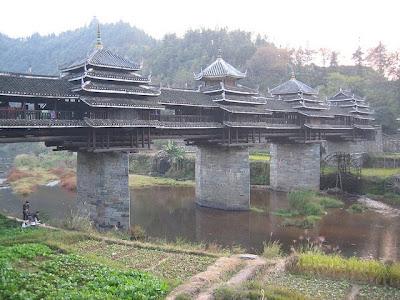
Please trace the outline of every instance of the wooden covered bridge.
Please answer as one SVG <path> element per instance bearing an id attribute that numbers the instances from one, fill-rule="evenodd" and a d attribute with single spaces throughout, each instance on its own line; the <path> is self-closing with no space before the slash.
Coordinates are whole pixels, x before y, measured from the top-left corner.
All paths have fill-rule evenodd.
<path id="1" fill-rule="evenodd" d="M 60 67 L 60 77 L 4 72 L 0 72 L 0 143 L 42 141 L 57 151 L 68 150 L 78 152 L 78 197 L 98 223 L 114 224 L 119 221 L 126 225 L 129 215 L 128 154 L 142 148 L 150 148 L 154 139 L 182 138 L 189 144 L 198 146 L 196 166 L 196 196 L 198 204 L 210 207 L 226 209 L 249 209 L 250 181 L 248 154 L 248 146 L 259 143 L 271 143 L 271 184 L 273 188 L 284 190 L 295 188 L 319 189 L 320 159 L 320 141 L 329 141 L 342 143 L 375 138 L 376 129 L 373 125 L 373 113 L 364 99 L 342 90 L 328 100 L 321 100 L 316 90 L 296 79 L 294 75 L 287 81 L 269 91 L 268 95 L 262 95 L 256 90 L 238 83 L 247 75 L 225 61 L 220 52 L 215 61 L 193 77 L 199 84 L 198 89 L 194 90 L 161 87 L 152 85 L 150 76 L 140 75 L 141 65 L 103 48 L 99 31 L 95 48 L 89 55 Z"/>

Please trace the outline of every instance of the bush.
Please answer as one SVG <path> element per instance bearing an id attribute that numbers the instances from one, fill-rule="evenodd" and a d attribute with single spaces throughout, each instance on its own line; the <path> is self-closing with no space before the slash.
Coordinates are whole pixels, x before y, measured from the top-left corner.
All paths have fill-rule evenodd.
<path id="1" fill-rule="evenodd" d="M 146 237 L 146 233 L 144 229 L 139 225 L 135 225 L 131 227 L 129 231 L 131 241 L 132 240 L 144 240 Z"/>
<path id="2" fill-rule="evenodd" d="M 280 257 L 282 256 L 282 252 L 281 245 L 278 241 L 275 241 L 271 242 L 271 241 L 267 243 L 265 241 L 263 244 L 263 256 L 267 258 L 275 258 Z"/>
<path id="3" fill-rule="evenodd" d="M 309 216 L 313 215 L 314 216 L 318 216 L 323 214 L 324 212 L 324 211 L 322 207 L 319 203 L 312 202 L 308 202 L 307 204 L 306 202 L 303 208 L 300 212 L 304 215 Z"/>

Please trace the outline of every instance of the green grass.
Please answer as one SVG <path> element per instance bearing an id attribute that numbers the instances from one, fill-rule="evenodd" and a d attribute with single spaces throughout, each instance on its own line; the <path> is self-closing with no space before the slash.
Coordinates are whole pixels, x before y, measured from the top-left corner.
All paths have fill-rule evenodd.
<path id="1" fill-rule="evenodd" d="M 361 171 L 361 175 L 367 177 L 375 177 L 386 178 L 392 176 L 396 174 L 400 174 L 400 168 L 363 168 Z"/>
<path id="2" fill-rule="evenodd" d="M 356 214 L 358 213 L 362 213 L 367 210 L 367 206 L 366 208 L 364 205 L 357 203 L 352 204 L 347 210 L 350 213 Z"/>
<path id="3" fill-rule="evenodd" d="M 266 153 L 252 153 L 254 154 L 250 154 L 249 159 L 252 161 L 258 161 L 269 162 L 270 160 L 270 155 Z"/>
<path id="4" fill-rule="evenodd" d="M 121 299 L 158 299 L 167 293 L 168 288 L 166 284 L 153 276 L 139 271 L 121 271 L 89 261 L 89 260 L 73 254 L 61 254 L 42 244 L 19 244 L 12 246 L 0 247 L 0 272 L 2 280 L 0 282 L 0 298 L 5 299 L 108 299 L 116 298 Z"/>
<path id="5" fill-rule="evenodd" d="M 297 291 L 287 287 L 277 286 L 264 286 L 252 283 L 254 284 L 248 285 L 244 285 L 238 288 L 226 286 L 225 285 L 218 288 L 217 289 L 214 294 L 215 300 L 240 300 L 244 299 L 253 300 L 265 299 L 272 300 L 303 300 L 310 299 L 305 296 Z"/>
<path id="6" fill-rule="evenodd" d="M 328 255 L 315 251 L 309 251 L 311 252 L 300 253 L 297 265 L 292 268 L 294 272 L 310 274 L 314 274 L 314 276 L 324 276 L 336 279 L 346 279 L 375 284 L 388 284 L 394 287 L 400 287 L 400 263 L 395 263 L 391 265 L 388 265 L 376 260 L 368 260 L 355 257 L 345 258 L 339 255 Z"/>
<path id="7" fill-rule="evenodd" d="M 159 177 L 154 177 L 142 175 L 130 175 L 129 178 L 129 184 L 131 187 L 138 188 L 142 188 L 154 186 L 194 186 L 194 181 L 190 180 L 183 180 L 181 181 L 169 178 Z"/>

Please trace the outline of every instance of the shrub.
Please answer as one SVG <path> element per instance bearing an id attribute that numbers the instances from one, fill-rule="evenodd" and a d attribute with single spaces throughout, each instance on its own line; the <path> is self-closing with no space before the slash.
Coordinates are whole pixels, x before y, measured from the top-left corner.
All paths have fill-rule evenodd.
<path id="1" fill-rule="evenodd" d="M 312 215 L 315 216 L 321 215 L 325 212 L 324 211 L 322 207 L 319 203 L 312 202 L 308 202 L 307 204 L 306 202 L 301 212 L 302 214 L 308 216 Z"/>
<path id="2" fill-rule="evenodd" d="M 263 244 L 263 256 L 267 258 L 275 258 L 280 257 L 282 256 L 282 252 L 281 245 L 278 241 L 275 241 L 271 242 L 271 241 L 267 243 L 265 241 Z"/>
<path id="3" fill-rule="evenodd" d="M 131 227 L 129 232 L 130 234 L 130 239 L 133 240 L 144 240 L 146 237 L 146 233 L 144 229 L 139 225 L 135 225 Z"/>
<path id="4" fill-rule="evenodd" d="M 293 191 L 288 194 L 288 196 L 289 204 L 292 209 L 296 209 L 297 211 L 302 212 L 306 204 L 309 203 L 314 194 L 310 191 Z"/>

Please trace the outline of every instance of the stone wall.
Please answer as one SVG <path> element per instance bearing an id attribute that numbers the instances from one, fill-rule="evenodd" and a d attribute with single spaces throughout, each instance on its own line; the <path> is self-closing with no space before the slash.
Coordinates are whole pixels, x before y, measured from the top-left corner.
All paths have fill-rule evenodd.
<path id="1" fill-rule="evenodd" d="M 196 201 L 199 205 L 214 208 L 229 210 L 248 210 L 250 206 L 250 178 L 249 153 L 247 148 L 233 148 L 206 146 L 199 146 L 196 156 L 195 174 L 196 186 Z"/>
<path id="2" fill-rule="evenodd" d="M 320 144 L 271 144 L 270 151 L 271 151 L 270 174 L 270 184 L 272 189 L 282 191 L 288 191 L 298 189 L 306 189 L 319 190 L 320 184 Z"/>
<path id="3" fill-rule="evenodd" d="M 79 205 L 83 208 L 82 212 L 89 213 L 92 220 L 99 226 L 115 226 L 119 222 L 125 229 L 129 228 L 130 202 L 130 193 L 128 183 L 129 179 L 128 174 L 128 154 L 124 153 L 98 153 L 78 152 L 77 159 L 77 196 Z"/>

